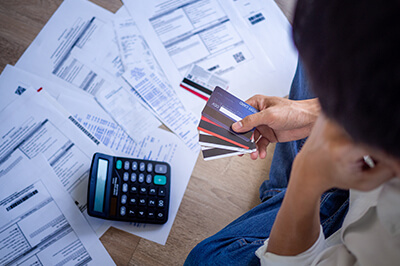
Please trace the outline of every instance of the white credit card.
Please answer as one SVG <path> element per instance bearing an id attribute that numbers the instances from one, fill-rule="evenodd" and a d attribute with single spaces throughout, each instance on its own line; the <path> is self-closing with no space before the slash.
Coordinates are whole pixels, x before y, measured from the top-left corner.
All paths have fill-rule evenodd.
<path id="1" fill-rule="evenodd" d="M 241 148 L 234 144 L 219 138 L 203 132 L 199 132 L 199 145 L 207 147 L 216 148 L 228 150 L 242 152 L 243 154 L 248 153 L 250 153 L 256 151 L 256 149 L 245 149 Z"/>
<path id="2" fill-rule="evenodd" d="M 188 72 L 180 84 L 180 88 L 181 87 L 185 89 L 199 97 L 207 101 L 215 87 L 218 86 L 226 90 L 228 89 L 229 82 L 217 75 L 207 70 L 206 70 L 199 66 L 194 64 L 190 68 Z"/>
<path id="3" fill-rule="evenodd" d="M 229 150 L 216 148 L 208 147 L 203 147 L 202 145 L 202 151 L 203 157 L 205 161 L 210 160 L 228 157 L 231 156 L 239 155 L 243 154 L 242 152 Z"/>

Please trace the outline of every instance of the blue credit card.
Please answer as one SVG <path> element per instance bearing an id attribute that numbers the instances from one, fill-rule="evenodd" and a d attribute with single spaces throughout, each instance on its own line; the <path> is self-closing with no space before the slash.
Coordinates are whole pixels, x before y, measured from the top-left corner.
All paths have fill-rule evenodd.
<path id="1" fill-rule="evenodd" d="M 254 129 L 248 132 L 244 133 L 237 133 L 231 130 L 231 126 L 233 123 L 242 119 L 249 115 L 254 114 L 258 112 L 258 110 L 231 94 L 225 90 L 217 86 L 214 90 L 206 104 L 206 105 L 202 112 L 202 115 L 223 128 L 230 131 L 234 133 L 246 141 L 250 141 L 253 133 Z"/>

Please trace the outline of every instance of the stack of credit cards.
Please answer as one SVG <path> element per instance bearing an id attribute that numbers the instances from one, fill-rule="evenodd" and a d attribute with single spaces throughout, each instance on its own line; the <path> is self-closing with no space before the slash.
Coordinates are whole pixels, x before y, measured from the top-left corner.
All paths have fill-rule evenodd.
<path id="1" fill-rule="evenodd" d="M 253 130 L 243 133 L 236 133 L 231 129 L 231 125 L 247 116 L 258 112 L 258 110 L 243 101 L 217 86 L 212 93 L 203 110 L 201 119 L 198 126 L 199 134 L 199 142 L 201 146 L 204 159 L 208 160 L 243 154 L 250 153 L 256 151 L 256 146 L 254 142 L 253 135 L 254 128 Z"/>

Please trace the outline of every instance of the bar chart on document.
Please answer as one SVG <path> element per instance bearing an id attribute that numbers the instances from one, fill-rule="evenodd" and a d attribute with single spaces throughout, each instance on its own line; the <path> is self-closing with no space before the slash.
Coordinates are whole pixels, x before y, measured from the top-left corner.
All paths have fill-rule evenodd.
<path id="1" fill-rule="evenodd" d="M 177 87 L 187 72 L 193 65 L 197 65 L 222 77 L 229 80 L 229 89 L 240 98 L 246 99 L 257 93 L 282 96 L 288 93 L 288 88 L 282 89 L 274 80 L 275 66 L 262 47 L 261 43 L 248 31 L 248 26 L 242 18 L 240 13 L 236 9 L 241 7 L 231 1 L 206 0 L 176 1 L 145 1 L 123 0 L 123 1 L 162 67 L 167 77 L 183 102 L 191 110 L 198 114 L 200 107 L 204 106 L 204 101 L 186 91 Z M 271 22 L 274 18 L 269 18 L 266 12 L 266 20 Z"/>

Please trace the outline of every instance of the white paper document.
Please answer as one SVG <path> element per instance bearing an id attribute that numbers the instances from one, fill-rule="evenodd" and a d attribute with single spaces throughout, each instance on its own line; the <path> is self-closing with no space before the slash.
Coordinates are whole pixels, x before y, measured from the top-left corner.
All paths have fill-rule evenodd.
<path id="1" fill-rule="evenodd" d="M 273 62 L 270 58 L 276 51 L 282 49 L 281 39 L 275 37 L 283 31 L 287 32 L 286 27 L 288 23 L 283 25 L 281 20 L 277 19 L 284 15 L 277 9 L 266 10 L 265 14 L 268 25 L 276 29 L 269 37 L 273 46 L 266 51 L 255 35 L 248 30 L 248 26 L 235 8 L 234 1 L 202 0 L 184 0 L 180 1 L 170 0 L 148 1 L 128 0 L 123 1 L 161 66 L 166 76 L 187 108 L 199 114 L 205 101 L 178 87 L 182 79 L 192 64 L 196 64 L 205 69 L 218 74 L 230 82 L 230 91 L 241 98 L 246 99 L 256 94 L 260 94 L 282 96 L 288 93 L 290 84 L 293 77 L 297 58 L 297 53 L 289 49 L 282 60 L 289 60 L 292 65 L 290 69 L 283 69 L 284 73 L 276 76 L 279 61 Z"/>
<path id="2" fill-rule="evenodd" d="M 114 85 L 110 84 L 110 85 L 99 90 L 96 94 L 96 100 L 103 108 L 125 131 L 128 134 L 135 139 L 141 139 L 161 125 L 161 124 L 151 112 L 150 112 L 140 103 L 141 99 L 127 90 L 123 87 L 116 84 Z"/>
<path id="3" fill-rule="evenodd" d="M 267 85 L 281 86 L 287 88 L 291 85 L 291 82 L 297 66 L 297 52 L 292 39 L 292 29 L 290 24 L 285 16 L 277 5 L 273 0 L 231 0 L 233 9 L 242 20 L 245 25 L 246 30 L 256 37 L 258 41 L 262 44 L 261 46 L 272 62 L 275 68 L 273 79 Z"/>
<path id="4" fill-rule="evenodd" d="M 145 65 L 153 71 L 158 72 L 158 74 L 162 74 L 161 69 L 158 64 L 146 42 L 136 25 L 133 19 L 129 17 L 125 18 L 121 17 L 116 17 L 118 18 L 114 18 L 113 22 L 116 38 L 119 48 L 121 60 L 123 63 L 125 69 L 138 65 Z"/>
<path id="5" fill-rule="evenodd" d="M 121 59 L 117 41 L 115 35 L 112 21 L 107 20 L 107 23 L 104 23 L 101 28 L 97 28 L 95 32 L 87 42 L 79 49 L 73 49 L 70 54 L 85 65 L 89 62 L 97 66 L 110 75 L 114 78 L 119 78 L 123 74 L 124 70 L 124 66 Z M 114 19 L 116 15 L 112 15 L 109 19 Z M 99 75 L 96 70 L 91 70 Z M 91 68 L 91 65 L 86 67 Z"/>
<path id="6" fill-rule="evenodd" d="M 114 123 L 98 116 L 88 114 L 84 117 L 76 116 L 77 120 L 99 139 L 108 147 L 112 150 L 114 154 L 121 156 L 145 159 L 148 160 L 155 160 L 171 162 L 176 155 L 177 149 L 182 145 L 178 145 L 179 141 L 176 137 L 170 137 L 174 135 L 161 129 L 158 129 L 138 141 L 134 141 L 119 127 Z M 169 133 L 167 134 L 161 134 L 163 133 Z"/>
<path id="7" fill-rule="evenodd" d="M 105 147 L 71 115 L 60 106 L 48 95 L 44 91 L 38 92 L 30 88 L 25 91 L 14 101 L 2 110 L 0 114 L 0 119 L 2 126 L 0 130 L 0 178 L 8 173 L 13 166 L 24 159 L 32 159 L 40 155 L 44 155 L 64 187 L 74 200 L 81 211 L 86 213 L 87 193 L 87 188 L 91 159 L 95 152 L 108 152 Z M 86 216 L 92 227 L 99 236 L 106 231 L 108 222 Z M 0 83 L 0 88 L 13 91 L 13 87 L 5 88 Z"/>
<path id="8" fill-rule="evenodd" d="M 111 265 L 115 264 L 97 237 L 68 194 L 63 188 L 54 172 L 43 157 L 40 155 L 31 160 L 23 158 L 11 165 L 6 173 L 0 177 L 0 265 Z"/>
<path id="9" fill-rule="evenodd" d="M 72 87 L 79 88 L 89 93 L 94 94 L 105 85 L 105 80 L 77 58 L 73 55 L 80 52 L 93 39 L 97 39 L 96 34 L 101 34 L 104 27 L 107 27 L 107 23 L 111 23 L 113 15 L 112 13 L 88 1 L 78 0 L 66 0 L 60 6 L 32 43 L 17 62 L 16 66 L 45 78 L 59 83 L 66 87 Z M 118 65 L 118 58 L 114 64 Z"/>
<path id="10" fill-rule="evenodd" d="M 123 76 L 126 80 L 133 88 L 158 115 L 161 121 L 179 137 L 192 151 L 196 153 L 199 151 L 200 147 L 198 143 L 198 136 L 197 131 L 198 119 L 190 112 L 186 111 L 179 98 L 175 94 L 173 89 L 167 84 L 154 72 L 145 67 L 134 67 L 126 70 Z"/>

